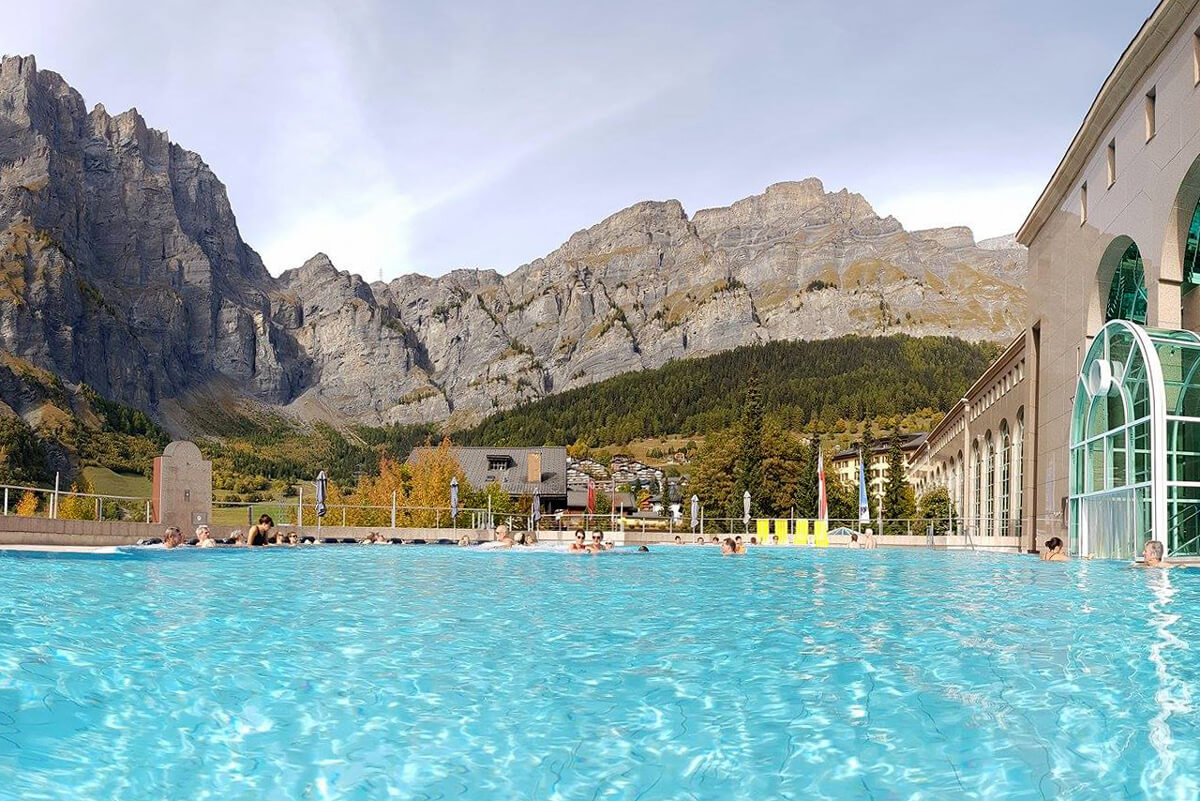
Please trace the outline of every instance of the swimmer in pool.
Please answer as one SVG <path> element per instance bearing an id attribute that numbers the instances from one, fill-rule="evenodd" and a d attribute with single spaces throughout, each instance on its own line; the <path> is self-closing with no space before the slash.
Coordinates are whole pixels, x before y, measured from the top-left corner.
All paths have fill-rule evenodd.
<path id="1" fill-rule="evenodd" d="M 582 528 L 574 530 L 574 542 L 569 545 L 568 550 L 570 552 L 580 553 L 587 551 L 586 534 Z"/>
<path id="2" fill-rule="evenodd" d="M 1164 569 L 1176 567 L 1176 565 L 1166 562 L 1164 558 L 1165 554 L 1164 547 L 1162 543 L 1156 540 L 1150 540 L 1145 543 L 1143 554 L 1143 560 L 1140 562 L 1134 561 L 1134 567 L 1155 568 L 1160 568 Z"/>
<path id="3" fill-rule="evenodd" d="M 511 533 L 506 524 L 500 524 L 495 528 L 493 541 L 486 543 L 481 547 L 488 550 L 509 549 L 513 547 L 514 541 Z"/>
<path id="4" fill-rule="evenodd" d="M 674 544 L 677 545 L 681 545 L 683 544 L 682 539 L 680 535 L 675 535 L 674 540 Z"/>
<path id="5" fill-rule="evenodd" d="M 735 537 L 734 541 L 735 547 L 735 553 L 740 554 L 746 554 L 746 547 L 741 536 L 740 535 Z"/>
<path id="6" fill-rule="evenodd" d="M 1041 561 L 1065 562 L 1069 560 L 1069 556 L 1065 551 L 1063 541 L 1058 537 L 1052 537 L 1045 543 L 1046 549 L 1041 554 Z"/>
<path id="7" fill-rule="evenodd" d="M 736 542 L 731 538 L 727 537 L 721 544 L 721 553 L 724 555 L 738 554 Z"/>

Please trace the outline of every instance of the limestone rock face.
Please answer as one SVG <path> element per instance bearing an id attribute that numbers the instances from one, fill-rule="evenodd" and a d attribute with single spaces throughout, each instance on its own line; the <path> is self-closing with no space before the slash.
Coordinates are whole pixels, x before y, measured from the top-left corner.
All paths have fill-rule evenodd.
<path id="1" fill-rule="evenodd" d="M 435 278 L 413 275 L 371 284 L 336 268 L 323 253 L 274 279 L 240 235 L 224 188 L 203 160 L 149 127 L 135 109 L 113 116 L 100 105 L 91 110 L 61 78 L 24 57 L 0 61 L 0 348 L 72 382 L 86 382 L 108 397 L 149 410 L 213 381 L 304 418 L 375 424 L 449 419 L 464 423 L 515 404 L 626 372 L 769 340 L 831 337 L 849 333 L 950 334 L 974 340 L 1008 339 L 1020 329 L 1024 314 L 1025 252 L 1009 237 L 977 244 L 967 228 L 907 232 L 895 218 L 878 216 L 864 197 L 844 190 L 829 193 L 818 179 L 776 184 L 758 195 L 689 216 L 678 200 L 640 202 L 573 236 L 557 250 L 504 276 L 490 270 L 457 270 Z"/>

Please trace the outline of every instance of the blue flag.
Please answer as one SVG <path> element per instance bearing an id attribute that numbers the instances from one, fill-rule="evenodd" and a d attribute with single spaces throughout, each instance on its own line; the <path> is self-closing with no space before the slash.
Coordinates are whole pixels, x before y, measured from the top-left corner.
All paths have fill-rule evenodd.
<path id="1" fill-rule="evenodd" d="M 860 458 L 859 483 L 859 520 L 860 524 L 870 523 L 870 509 L 868 500 L 867 487 L 865 475 L 865 469 L 863 461 Z"/>

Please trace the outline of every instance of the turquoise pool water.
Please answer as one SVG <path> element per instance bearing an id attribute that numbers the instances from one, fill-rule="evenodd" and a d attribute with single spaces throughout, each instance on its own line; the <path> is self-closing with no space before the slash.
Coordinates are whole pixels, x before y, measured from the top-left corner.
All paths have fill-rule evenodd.
<path id="1" fill-rule="evenodd" d="M 1200 678 L 1200 571 L 1142 571 L 1111 563 L 1042 564 L 1028 557 L 926 552 L 759 550 L 741 558 L 689 547 L 585 557 L 548 553 L 465 552 L 454 548 L 345 546 L 301 549 L 148 551 L 108 558 L 35 558 L 0 554 L 0 798 L 47 799 L 755 799 L 1194 799 L 1200 796 L 1200 721 L 1192 684 Z"/>

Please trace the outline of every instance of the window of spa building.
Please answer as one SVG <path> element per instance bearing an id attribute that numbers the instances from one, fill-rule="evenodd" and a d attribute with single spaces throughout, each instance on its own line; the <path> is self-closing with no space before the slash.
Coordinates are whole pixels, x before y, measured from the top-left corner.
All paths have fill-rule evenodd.
<path id="1" fill-rule="evenodd" d="M 1183 277 L 1186 291 L 1192 286 L 1200 283 L 1200 203 L 1198 203 L 1193 213 L 1186 236 L 1183 269 Z"/>
<path id="2" fill-rule="evenodd" d="M 1153 139 L 1156 133 L 1156 87 L 1152 87 L 1145 97 L 1145 133 L 1147 142 Z"/>
<path id="3" fill-rule="evenodd" d="M 1145 283 L 1143 262 L 1136 244 L 1132 242 L 1121 257 L 1113 276 L 1107 299 L 1105 321 L 1126 320 L 1145 325 L 1147 318 L 1147 291 Z"/>

